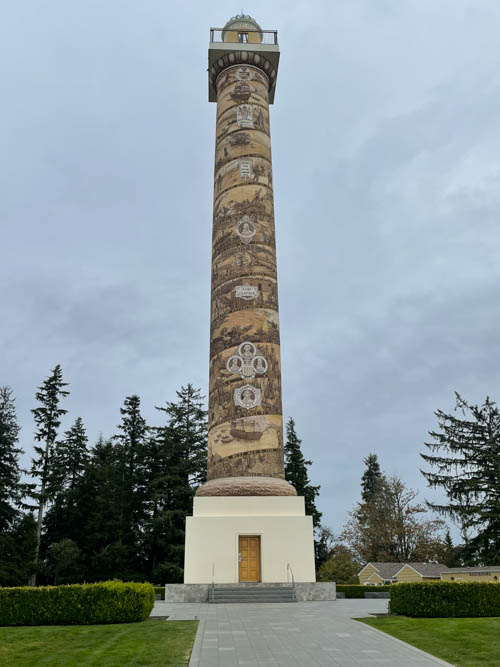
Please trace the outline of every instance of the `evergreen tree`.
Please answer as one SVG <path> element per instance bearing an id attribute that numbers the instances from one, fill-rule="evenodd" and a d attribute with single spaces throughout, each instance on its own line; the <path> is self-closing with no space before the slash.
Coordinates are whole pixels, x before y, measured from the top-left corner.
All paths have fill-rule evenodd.
<path id="1" fill-rule="evenodd" d="M 317 573 L 322 565 L 330 558 L 335 542 L 335 537 L 330 529 L 324 526 L 320 526 L 316 531 L 315 548 L 315 566 Z"/>
<path id="2" fill-rule="evenodd" d="M 10 529 L 17 516 L 18 512 L 16 508 L 21 503 L 22 490 L 20 486 L 20 480 L 21 472 L 18 460 L 22 450 L 17 446 L 20 427 L 18 425 L 12 392 L 9 387 L 4 386 L 0 388 L 0 534 Z"/>
<path id="3" fill-rule="evenodd" d="M 457 416 L 439 410 L 435 412 L 440 430 L 429 432 L 434 441 L 425 444 L 432 454 L 420 454 L 424 460 L 434 468 L 437 472 L 421 471 L 431 487 L 443 489 L 448 497 L 448 504 L 427 503 L 428 507 L 456 521 L 462 529 L 463 534 L 472 529 L 476 535 L 465 544 L 464 556 L 468 561 L 486 564 L 500 564 L 500 414 L 496 404 L 487 397 L 481 406 L 471 405 L 456 392 L 456 409 L 461 413 Z"/>
<path id="4" fill-rule="evenodd" d="M 83 567 L 86 581 L 97 581 L 118 578 L 124 580 L 140 580 L 144 577 L 142 564 L 138 555 L 140 548 L 137 543 L 131 542 L 131 530 L 125 519 L 128 507 L 123 504 L 127 499 L 124 494 L 124 471 L 127 466 L 123 447 L 111 440 L 106 440 L 101 436 L 91 452 L 91 458 L 86 467 L 84 474 L 75 487 L 76 503 L 83 519 L 77 534 L 68 533 L 67 536 L 75 541 L 81 550 Z"/>
<path id="5" fill-rule="evenodd" d="M 61 365 L 56 365 L 52 373 L 40 386 L 35 396 L 40 405 L 32 411 L 36 425 L 35 440 L 43 445 L 34 447 L 37 457 L 32 459 L 31 475 L 37 482 L 38 490 L 32 490 L 31 494 L 37 503 L 37 513 L 36 542 L 34 562 L 36 567 L 38 565 L 42 525 L 45 507 L 51 496 L 49 492 L 52 456 L 53 449 L 62 417 L 67 411 L 59 407 L 60 399 L 70 394 L 64 388 L 68 384 L 63 382 Z M 36 571 L 31 578 L 31 585 L 36 585 Z"/>
<path id="6" fill-rule="evenodd" d="M 81 578 L 81 568 L 80 563 L 81 553 L 76 543 L 70 539 L 64 539 L 59 542 L 51 544 L 48 550 L 47 569 L 52 576 L 54 585 L 78 582 Z"/>
<path id="7" fill-rule="evenodd" d="M 148 427 L 140 411 L 140 398 L 136 394 L 125 398 L 124 404 L 120 411 L 122 418 L 121 423 L 117 426 L 120 432 L 112 438 L 118 445 L 117 453 L 122 467 L 122 480 L 121 499 L 123 522 L 123 546 L 130 549 L 131 555 L 135 552 L 132 560 L 136 561 L 140 556 L 142 549 L 143 525 L 147 516 L 149 501 L 147 494 L 148 458 Z"/>
<path id="8" fill-rule="evenodd" d="M 81 483 L 88 465 L 90 456 L 87 446 L 88 440 L 82 419 L 78 417 L 70 429 L 66 431 L 62 440 L 57 442 L 54 447 L 48 487 L 52 498 L 51 504 L 46 512 L 43 524 L 44 528 L 41 543 L 41 554 L 42 558 L 49 556 L 51 545 L 69 539 L 79 543 L 81 539 L 82 526 L 85 520 L 86 514 L 81 511 L 82 496 L 81 489 Z"/>
<path id="9" fill-rule="evenodd" d="M 301 442 L 296 433 L 294 420 L 290 417 L 286 424 L 285 463 L 285 479 L 295 487 L 298 496 L 303 496 L 305 500 L 305 505 L 306 515 L 312 516 L 314 528 L 319 528 L 322 514 L 316 507 L 316 498 L 319 494 L 320 486 L 315 486 L 311 485 L 308 475 L 308 468 L 313 462 L 305 459 L 301 450 Z"/>
<path id="10" fill-rule="evenodd" d="M 447 530 L 445 535 L 444 544 L 443 554 L 439 561 L 446 565 L 448 568 L 460 567 L 462 566 L 462 557 L 463 547 L 460 545 L 454 545 L 452 539 L 451 535 L 449 530 Z"/>
<path id="11" fill-rule="evenodd" d="M 36 522 L 31 514 L 23 514 L 18 516 L 9 530 L 0 533 L 0 586 L 25 586 L 35 570 L 34 558 L 37 540 Z"/>
<path id="12" fill-rule="evenodd" d="M 66 431 L 62 440 L 55 443 L 51 462 L 50 481 L 49 485 L 52 496 L 56 497 L 58 493 L 60 493 L 68 489 L 72 489 L 82 475 L 89 457 L 88 444 L 88 440 L 82 418 L 78 417 L 70 429 Z"/>
<path id="13" fill-rule="evenodd" d="M 177 392 L 178 402 L 168 402 L 165 407 L 156 408 L 165 414 L 167 421 L 165 425 L 154 429 L 154 434 L 150 442 L 152 463 L 149 485 L 152 502 L 151 520 L 147 532 L 149 543 L 148 547 L 149 575 L 154 581 L 164 583 L 182 582 L 184 554 L 185 526 L 186 516 L 192 513 L 192 500 L 196 489 L 206 478 L 207 436 L 207 413 L 203 406 L 203 398 L 198 390 L 189 384 Z"/>
<path id="14" fill-rule="evenodd" d="M 366 468 L 361 479 L 362 493 L 362 500 L 365 504 L 370 501 L 376 492 L 379 485 L 382 479 L 382 474 L 378 460 L 377 454 L 369 454 L 363 461 L 366 467 Z"/>

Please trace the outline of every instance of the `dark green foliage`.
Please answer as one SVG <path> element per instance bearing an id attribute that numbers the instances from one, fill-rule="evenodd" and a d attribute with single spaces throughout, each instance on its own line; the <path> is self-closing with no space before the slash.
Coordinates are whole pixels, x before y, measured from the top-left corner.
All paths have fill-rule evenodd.
<path id="1" fill-rule="evenodd" d="M 77 542 L 82 551 L 85 575 L 85 579 L 93 581 L 105 580 L 113 577 L 128 580 L 140 580 L 145 578 L 140 557 L 141 546 L 138 527 L 127 525 L 126 518 L 130 512 L 130 506 L 126 492 L 128 479 L 125 474 L 126 464 L 124 457 L 124 448 L 117 443 L 100 438 L 93 449 L 91 460 L 86 468 L 84 476 L 75 489 L 77 494 L 76 505 L 83 513 L 84 519 L 78 527 L 78 534 L 67 535 Z"/>
<path id="2" fill-rule="evenodd" d="M 330 529 L 324 526 L 320 526 L 316 532 L 316 538 L 314 542 L 315 552 L 315 564 L 316 572 L 318 572 L 320 568 L 329 558 L 332 552 L 335 542 L 335 537 Z"/>
<path id="3" fill-rule="evenodd" d="M 64 539 L 59 542 L 52 543 L 48 549 L 47 570 L 52 575 L 54 585 L 74 582 L 81 578 L 81 553 L 76 543 L 70 539 Z"/>
<path id="4" fill-rule="evenodd" d="M 78 584 L 62 586 L 6 588 L 0 589 L 0 625 L 60 625 L 75 624 L 79 625 L 113 623 L 126 623 L 147 620 L 154 604 L 154 590 L 150 584 L 113 582 L 105 582 L 96 584 Z"/>
<path id="5" fill-rule="evenodd" d="M 13 508 L 14 497 L 22 495 L 18 469 L 14 466 L 11 478 L 16 481 L 8 499 L 10 528 L 0 532 L 0 586 L 26 585 L 29 577 L 36 573 L 39 584 L 91 582 L 115 579 L 166 583 L 183 581 L 185 517 L 192 512 L 192 502 L 196 487 L 206 479 L 207 422 L 201 393 L 190 385 L 177 392 L 179 401 L 160 408 L 167 418 L 165 426 L 150 430 L 141 414 L 139 397 L 135 395 L 125 398 L 117 434 L 108 441 L 101 437 L 89 452 L 84 423 L 79 417 L 60 439 L 57 433 L 64 410 L 59 407 L 59 399 L 67 394 L 59 365 L 36 394 L 41 405 L 33 411 L 38 428 L 36 437 L 44 446 L 38 447 L 32 470 L 38 483 L 32 485 L 31 494 L 37 502 L 38 527 L 32 517 L 22 515 Z M 13 427 L 11 441 L 15 442 L 17 430 Z"/>
<path id="6" fill-rule="evenodd" d="M 296 433 L 294 420 L 290 417 L 286 424 L 286 440 L 284 448 L 285 456 L 285 479 L 295 487 L 298 496 L 303 496 L 305 500 L 305 505 L 306 515 L 312 516 L 314 528 L 319 528 L 322 514 L 316 507 L 315 501 L 319 493 L 320 487 L 311 485 L 308 475 L 308 468 L 313 462 L 305 459 L 301 450 L 301 442 Z"/>
<path id="7" fill-rule="evenodd" d="M 392 585 L 391 592 L 390 612 L 396 614 L 415 617 L 491 617 L 500 616 L 500 585 L 496 583 L 464 583 L 437 581 L 433 582 L 405 583 Z"/>
<path id="8" fill-rule="evenodd" d="M 19 516 L 9 530 L 0 534 L 0 586 L 25 586 L 34 572 L 34 558 L 37 539 L 36 534 L 36 524 L 32 514 L 24 514 Z"/>
<path id="9" fill-rule="evenodd" d="M 68 489 L 73 489 L 78 481 L 82 476 L 86 465 L 89 459 L 88 440 L 82 418 L 78 417 L 70 429 L 66 431 L 62 440 L 56 442 L 52 454 L 50 476 L 51 497 L 56 501 L 58 495 Z"/>
<path id="10" fill-rule="evenodd" d="M 384 592 L 391 591 L 391 598 L 392 596 L 392 592 L 394 589 L 394 585 L 367 586 L 362 585 L 336 585 L 336 592 L 341 592 L 345 594 L 345 598 L 364 598 L 364 594 L 367 592 Z"/>
<path id="11" fill-rule="evenodd" d="M 464 538 L 471 529 L 475 535 L 472 539 L 467 539 L 463 552 L 464 561 L 468 563 L 496 564 L 500 562 L 500 413 L 495 403 L 487 397 L 481 406 L 471 405 L 456 392 L 456 409 L 462 416 L 457 416 L 437 410 L 435 414 L 441 431 L 430 431 L 433 442 L 425 443 L 433 454 L 420 454 L 437 472 L 421 471 L 431 487 L 443 489 L 448 497 L 448 504 L 427 503 L 429 507 L 453 519 L 461 526 Z"/>
<path id="12" fill-rule="evenodd" d="M 442 557 L 438 560 L 450 568 L 463 566 L 463 558 L 462 560 L 463 550 L 463 545 L 454 545 L 449 530 L 447 530 L 445 536 Z"/>
<path id="13" fill-rule="evenodd" d="M 17 510 L 15 506 L 20 504 L 22 494 L 20 486 L 20 480 L 21 472 L 18 460 L 22 450 L 17 446 L 20 427 L 18 425 L 12 392 L 9 387 L 3 385 L 0 389 L 0 533 L 7 531 L 15 520 L 17 515 Z"/>
<path id="14" fill-rule="evenodd" d="M 370 502 L 377 491 L 383 476 L 379 464 L 377 454 L 369 454 L 363 461 L 366 467 L 361 479 L 362 492 L 361 496 L 364 503 Z"/>
<path id="15" fill-rule="evenodd" d="M 340 584 L 357 584 L 359 580 L 357 576 L 362 566 L 351 550 L 344 545 L 340 544 L 335 544 L 327 561 L 323 563 L 319 569 L 317 576 L 317 581 L 334 581 Z"/>

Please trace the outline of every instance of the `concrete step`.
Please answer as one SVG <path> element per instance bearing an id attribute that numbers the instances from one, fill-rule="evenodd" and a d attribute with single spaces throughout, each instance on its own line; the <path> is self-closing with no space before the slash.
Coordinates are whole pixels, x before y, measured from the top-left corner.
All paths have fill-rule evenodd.
<path id="1" fill-rule="evenodd" d="M 295 589 L 291 587 L 254 587 L 247 585 L 243 585 L 238 587 L 217 587 L 209 589 L 209 602 L 217 603 L 254 602 L 296 602 Z"/>

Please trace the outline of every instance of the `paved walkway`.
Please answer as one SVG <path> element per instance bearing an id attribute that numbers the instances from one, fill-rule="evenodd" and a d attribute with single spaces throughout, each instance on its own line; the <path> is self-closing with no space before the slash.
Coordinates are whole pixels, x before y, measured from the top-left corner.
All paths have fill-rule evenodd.
<path id="1" fill-rule="evenodd" d="M 256 667 L 263 666 L 310 667 L 341 667 L 386 665 L 393 667 L 425 667 L 448 664 L 385 634 L 350 619 L 354 617 L 364 617 L 372 613 L 384 613 L 387 609 L 387 600 L 339 600 L 333 602 L 227 604 L 176 604 L 161 602 L 155 604 L 152 616 L 168 616 L 170 620 L 188 620 L 199 619 L 200 623 L 189 667 Z"/>

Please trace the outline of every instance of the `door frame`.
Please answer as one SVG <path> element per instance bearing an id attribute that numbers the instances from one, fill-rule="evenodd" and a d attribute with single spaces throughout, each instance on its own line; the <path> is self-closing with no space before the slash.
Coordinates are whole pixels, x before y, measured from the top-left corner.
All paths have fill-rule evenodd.
<path id="1" fill-rule="evenodd" d="M 239 533 L 237 536 L 237 577 L 238 583 L 262 583 L 262 534 L 254 533 Z M 242 582 L 240 578 L 240 562 L 239 558 L 240 550 L 240 538 L 244 538 L 247 537 L 253 537 L 258 539 L 259 545 L 259 579 L 255 582 Z"/>

